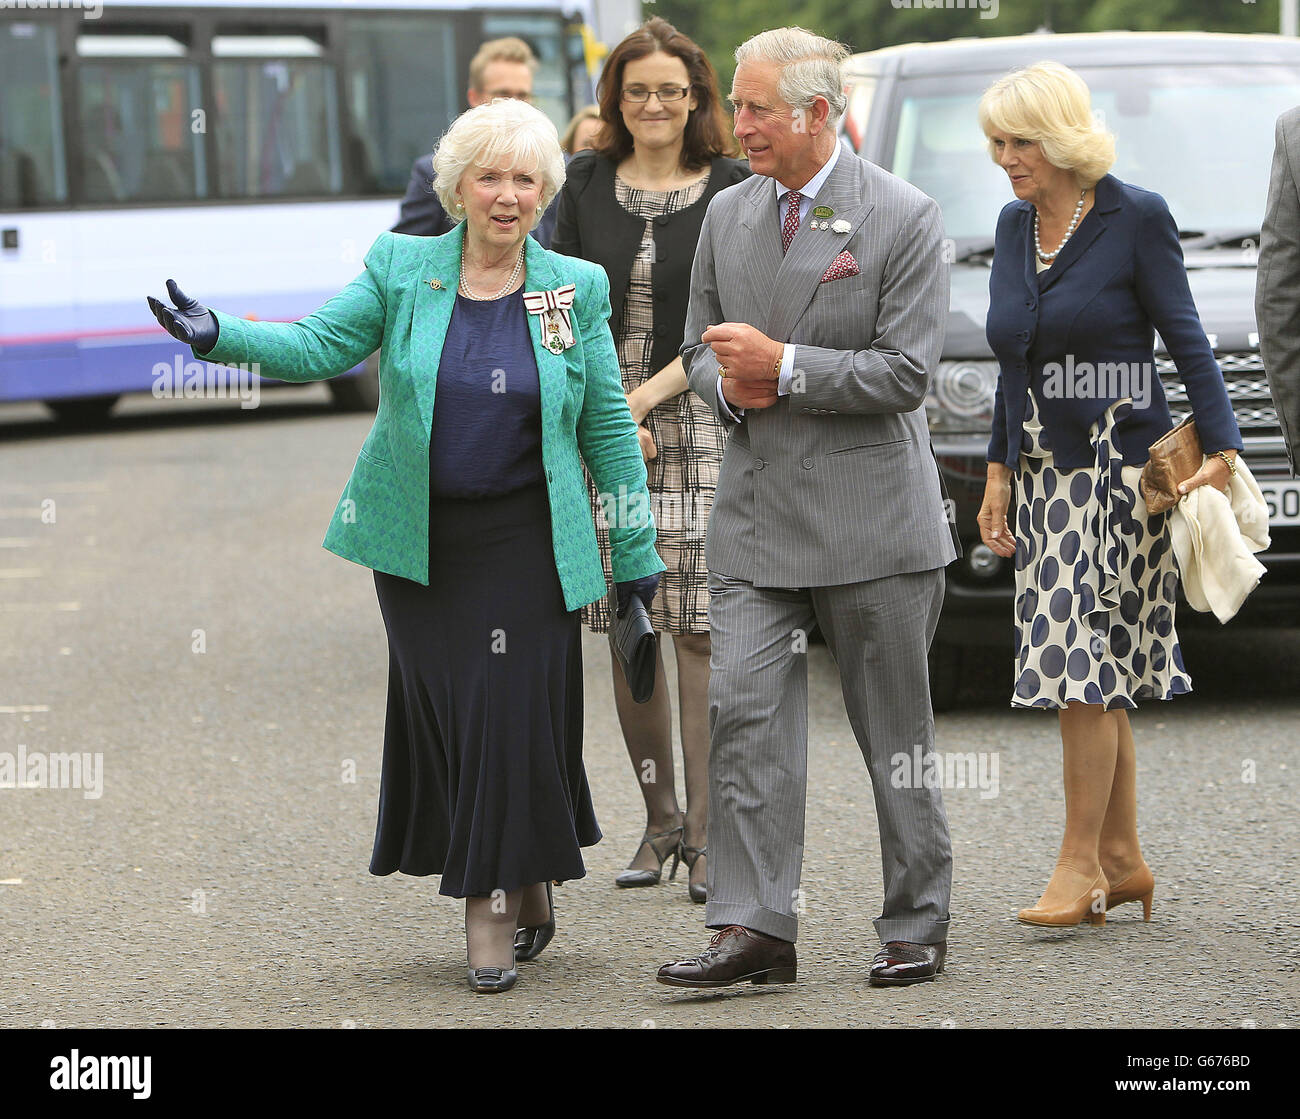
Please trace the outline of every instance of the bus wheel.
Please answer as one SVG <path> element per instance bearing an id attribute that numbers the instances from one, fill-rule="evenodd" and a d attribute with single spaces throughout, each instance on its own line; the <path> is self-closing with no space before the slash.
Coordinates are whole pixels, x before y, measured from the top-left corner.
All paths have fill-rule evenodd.
<path id="1" fill-rule="evenodd" d="M 350 377 L 333 379 L 329 386 L 335 404 L 340 410 L 375 412 L 379 401 L 379 356 L 377 352 L 368 358 L 362 373 Z"/>
<path id="2" fill-rule="evenodd" d="M 929 651 L 929 669 L 932 709 L 936 712 L 952 710 L 960 692 L 963 658 L 963 650 L 961 645 L 935 639 Z"/>
<path id="3" fill-rule="evenodd" d="M 54 414 L 58 421 L 69 426 L 91 426 L 103 423 L 119 398 L 117 394 L 82 398 L 46 400 L 45 404 Z"/>

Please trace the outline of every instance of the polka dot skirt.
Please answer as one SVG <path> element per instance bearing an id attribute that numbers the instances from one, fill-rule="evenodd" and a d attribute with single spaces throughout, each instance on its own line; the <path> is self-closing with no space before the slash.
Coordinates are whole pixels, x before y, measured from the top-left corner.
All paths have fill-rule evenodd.
<path id="1" fill-rule="evenodd" d="M 1140 468 L 1123 466 L 1113 427 L 1132 407 L 1126 400 L 1112 405 L 1092 429 L 1098 464 L 1072 470 L 1055 469 L 1031 390 L 1016 481 L 1017 492 L 1014 526 L 1016 541 L 1016 676 L 1011 706 L 1057 709 L 1072 701 L 1103 705 L 1105 709 L 1134 708 L 1138 699 L 1168 699 L 1191 691 L 1174 625 L 1178 579 L 1166 513 L 1150 517 L 1139 489 Z"/>

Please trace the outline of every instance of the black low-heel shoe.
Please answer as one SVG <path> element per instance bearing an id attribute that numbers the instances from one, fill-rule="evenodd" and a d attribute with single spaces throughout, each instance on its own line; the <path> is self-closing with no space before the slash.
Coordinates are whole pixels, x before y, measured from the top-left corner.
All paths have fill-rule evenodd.
<path id="1" fill-rule="evenodd" d="M 516 962 L 527 962 L 537 958 L 554 937 L 556 929 L 555 912 L 553 900 L 552 883 L 547 880 L 546 887 L 550 915 L 548 921 L 539 926 L 525 926 L 517 929 L 514 943 Z"/>
<path id="2" fill-rule="evenodd" d="M 516 968 L 506 969 L 492 967 L 468 968 L 468 982 L 470 989 L 476 993 L 499 993 L 510 989 L 517 983 L 518 975 Z"/>

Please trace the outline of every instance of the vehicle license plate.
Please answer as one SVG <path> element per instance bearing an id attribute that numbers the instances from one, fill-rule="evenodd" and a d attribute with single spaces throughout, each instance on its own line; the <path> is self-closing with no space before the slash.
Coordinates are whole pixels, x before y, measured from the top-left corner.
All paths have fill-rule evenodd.
<path id="1" fill-rule="evenodd" d="M 1260 484 L 1260 489 L 1269 513 L 1270 526 L 1287 526 L 1300 525 L 1300 481 L 1281 481 Z"/>

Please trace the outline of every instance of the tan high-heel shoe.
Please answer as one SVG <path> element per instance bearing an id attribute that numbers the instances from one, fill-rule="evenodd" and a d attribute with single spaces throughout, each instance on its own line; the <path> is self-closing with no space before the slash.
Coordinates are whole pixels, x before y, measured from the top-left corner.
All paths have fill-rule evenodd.
<path id="1" fill-rule="evenodd" d="M 1091 886 L 1074 902 L 1067 906 L 1055 909 L 1046 909 L 1035 906 L 1020 910 L 1018 914 L 1018 921 L 1036 926 L 1061 927 L 1077 925 L 1086 918 L 1091 925 L 1105 925 L 1105 910 L 1100 901 L 1107 896 L 1109 888 L 1104 873 L 1099 871 Z"/>
<path id="2" fill-rule="evenodd" d="M 1143 903 L 1144 922 L 1150 922 L 1154 885 L 1154 877 L 1149 867 L 1144 862 L 1141 868 L 1133 872 L 1121 881 L 1110 887 L 1107 894 L 1106 905 L 1108 910 L 1124 903 L 1139 900 Z"/>

